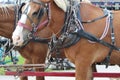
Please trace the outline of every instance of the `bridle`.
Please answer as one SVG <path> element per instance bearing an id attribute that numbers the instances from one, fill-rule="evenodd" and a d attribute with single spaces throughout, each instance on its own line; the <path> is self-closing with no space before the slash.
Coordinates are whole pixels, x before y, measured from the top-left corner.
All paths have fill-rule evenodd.
<path id="1" fill-rule="evenodd" d="M 19 21 L 18 20 L 18 25 L 21 26 L 26 29 L 30 31 L 32 35 L 33 34 L 36 33 L 37 30 L 43 26 L 47 26 L 51 18 L 50 16 L 50 12 L 51 12 L 49 8 L 50 8 L 50 3 L 37 2 L 33 1 L 32 2 L 39 5 L 43 7 L 44 8 L 40 9 L 38 14 L 36 15 L 39 15 L 40 14 L 42 10 L 44 10 L 42 14 L 41 14 L 39 19 L 38 17 L 39 20 L 37 24 L 28 16 L 30 15 L 27 15 L 29 5 L 27 5 L 27 6 L 23 13 L 21 14 L 25 14 L 30 22 L 32 26 L 32 27 L 29 26 Z M 45 21 L 41 22 L 40 21 L 45 12 L 45 9 L 47 14 L 47 19 Z M 29 35 L 30 35 L 30 34 L 29 33 Z"/>

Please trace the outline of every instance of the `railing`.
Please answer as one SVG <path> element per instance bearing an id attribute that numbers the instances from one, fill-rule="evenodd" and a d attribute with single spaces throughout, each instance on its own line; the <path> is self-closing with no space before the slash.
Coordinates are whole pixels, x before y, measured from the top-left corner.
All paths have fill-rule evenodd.
<path id="1" fill-rule="evenodd" d="M 64 76 L 67 77 L 75 77 L 75 72 L 42 72 L 28 71 L 24 71 L 25 68 L 23 67 L 29 67 L 33 68 L 31 67 L 38 68 L 46 68 L 44 67 L 48 65 L 42 64 L 25 64 L 23 65 L 0 65 L 0 67 L 8 68 L 6 67 L 11 68 L 9 67 L 17 68 L 17 70 L 13 71 L 6 71 L 4 74 L 8 76 L 11 76 L 9 75 L 14 76 L 51 76 L 64 77 Z M 106 72 L 108 73 L 102 72 L 93 72 L 93 77 L 109 77 L 116 78 L 120 78 L 120 72 L 118 73 L 110 73 Z"/>
<path id="2" fill-rule="evenodd" d="M 64 77 L 75 77 L 75 73 L 73 72 L 35 72 L 29 71 L 26 71 L 19 73 L 18 77 L 19 76 L 51 76 Z M 93 76 L 96 77 L 109 77 L 116 78 L 120 78 L 120 73 L 103 73 L 93 72 Z M 5 75 L 12 75 L 17 76 L 18 72 L 6 72 Z"/>

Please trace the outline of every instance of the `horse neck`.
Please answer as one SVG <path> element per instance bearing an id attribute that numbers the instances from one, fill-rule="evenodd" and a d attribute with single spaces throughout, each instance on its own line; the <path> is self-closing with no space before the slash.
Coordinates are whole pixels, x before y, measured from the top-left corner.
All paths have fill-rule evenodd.
<path id="1" fill-rule="evenodd" d="M 14 30 L 14 22 L 7 22 L 3 23 L 5 22 L 0 22 L 0 36 L 3 36 L 7 38 L 11 38 L 13 30 Z"/>
<path id="2" fill-rule="evenodd" d="M 15 15 L 14 10 L 15 12 L 14 7 L 13 5 L 9 5 L 7 6 L 0 6 L 0 18 L 1 16 L 0 21 L 0 36 L 5 36 L 3 37 L 11 38 L 13 30 L 15 25 L 14 26 L 15 20 Z"/>
<path id="3" fill-rule="evenodd" d="M 51 18 L 49 26 L 51 29 L 53 33 L 55 33 L 59 32 L 59 31 L 63 25 L 64 23 L 64 19 L 65 13 L 61 10 L 63 9 L 61 9 L 53 2 L 51 2 L 51 7 L 50 8 L 51 12 L 50 16 Z"/>
<path id="4" fill-rule="evenodd" d="M 11 5 L 9 8 L 6 6 L 0 6 L 0 17 L 1 15 L 0 22 L 0 36 L 3 36 L 9 38 L 11 37 L 13 31 L 14 21 L 15 18 L 14 17 L 15 13 L 14 15 L 14 11 Z"/>
<path id="5" fill-rule="evenodd" d="M 0 6 L 0 15 L 1 19 L 0 17 L 0 22 L 13 22 L 15 19 L 14 20 L 15 16 L 15 12 L 14 7 L 13 5 L 9 5 L 7 6 Z"/>
<path id="6" fill-rule="evenodd" d="M 49 21 L 48 18 L 48 14 L 47 13 L 43 15 L 41 21 L 37 23 L 40 23 L 38 25 L 38 29 L 36 33 L 34 34 L 42 38 L 47 38 L 51 37 L 52 33 L 49 27 L 46 26 L 50 23 L 47 22 Z M 43 29 L 44 28 L 46 29 Z"/>

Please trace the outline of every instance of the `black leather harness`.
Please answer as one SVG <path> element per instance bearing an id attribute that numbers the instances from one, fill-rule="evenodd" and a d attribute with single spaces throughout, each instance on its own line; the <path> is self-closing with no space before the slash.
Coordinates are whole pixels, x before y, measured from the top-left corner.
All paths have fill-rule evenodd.
<path id="1" fill-rule="evenodd" d="M 110 60 L 110 57 L 113 50 L 115 50 L 119 51 L 120 49 L 120 48 L 116 47 L 115 44 L 114 28 L 113 27 L 113 16 L 112 12 L 108 13 L 108 9 L 107 11 L 106 9 L 102 11 L 104 11 L 104 16 L 99 17 L 95 19 L 86 21 L 82 21 L 81 18 L 79 7 L 81 5 L 74 3 L 76 4 L 68 6 L 68 9 L 66 13 L 65 23 L 62 30 L 61 29 L 60 36 L 58 37 L 54 34 L 50 42 L 49 43 L 50 52 L 56 51 L 57 52 L 60 50 L 58 49 L 65 48 L 69 47 L 77 43 L 80 39 L 81 38 L 85 38 L 91 41 L 93 41 L 101 44 L 105 46 L 110 48 L 110 50 L 107 57 L 105 58 L 104 62 L 106 65 L 107 68 Z M 81 26 L 82 23 L 91 23 L 106 17 L 109 15 L 110 15 L 110 24 L 109 28 L 110 26 L 111 36 L 111 43 L 106 42 L 102 40 L 101 40 L 95 36 L 91 34 L 84 31 Z"/>

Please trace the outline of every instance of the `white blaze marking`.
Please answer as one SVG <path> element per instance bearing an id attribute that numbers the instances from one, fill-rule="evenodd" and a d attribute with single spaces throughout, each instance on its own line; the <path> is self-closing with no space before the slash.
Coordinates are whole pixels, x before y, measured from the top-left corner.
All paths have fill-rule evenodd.
<path id="1" fill-rule="evenodd" d="M 26 23 L 27 17 L 26 15 L 29 13 L 30 9 L 30 8 L 29 6 L 27 14 L 22 14 L 20 20 L 19 21 L 24 24 Z M 18 25 L 17 26 L 14 32 L 15 32 L 15 35 L 20 35 L 18 34 L 22 33 L 23 27 Z M 29 4 L 26 4 L 26 5 L 23 11 L 26 9 Z"/>
<path id="2" fill-rule="evenodd" d="M 23 27 L 18 25 L 17 25 L 15 30 L 14 31 L 12 36 L 14 45 L 16 43 L 18 43 L 22 41 L 23 43 L 23 34 L 22 36 Z M 20 20 L 19 21 L 24 24 L 25 24 L 27 19 L 27 15 L 30 11 L 30 9 L 32 8 L 28 7 L 28 11 L 27 14 L 22 14 Z M 26 9 L 29 4 L 27 3 L 23 11 Z M 20 37 L 20 39 L 18 41 L 17 38 Z"/>

